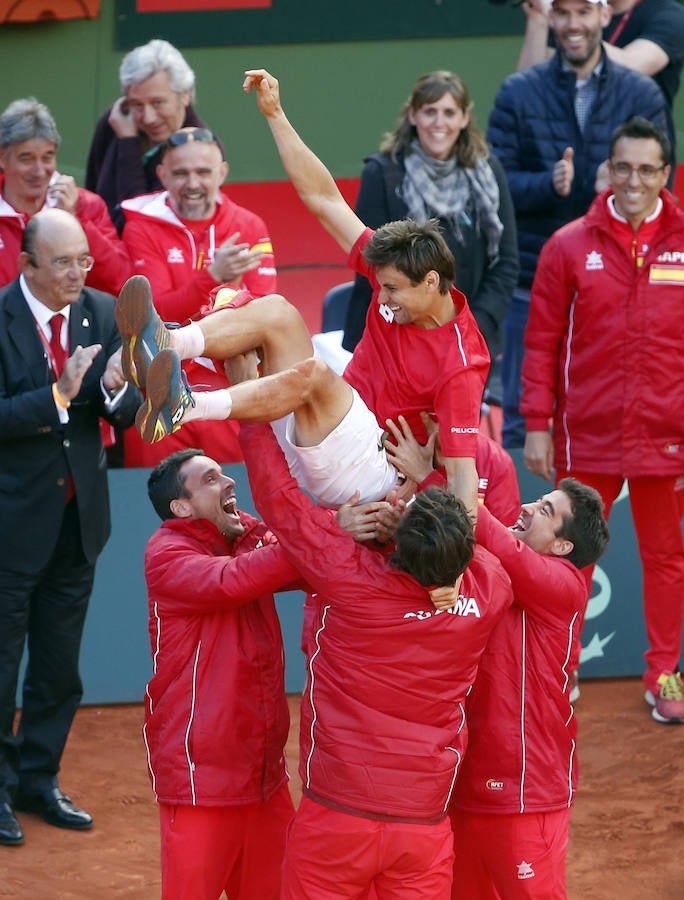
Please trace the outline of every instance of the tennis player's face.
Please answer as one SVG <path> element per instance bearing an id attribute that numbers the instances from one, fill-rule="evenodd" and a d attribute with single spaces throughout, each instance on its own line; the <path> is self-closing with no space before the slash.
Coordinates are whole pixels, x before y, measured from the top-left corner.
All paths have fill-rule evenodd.
<path id="1" fill-rule="evenodd" d="M 562 490 L 555 490 L 531 503 L 524 504 L 521 508 L 520 514 L 515 524 L 510 529 L 519 540 L 537 552 L 556 555 L 566 555 L 561 552 L 561 545 L 568 542 L 556 536 L 563 526 L 564 518 L 573 516 L 570 498 Z"/>
<path id="2" fill-rule="evenodd" d="M 204 519 L 211 521 L 228 540 L 233 540 L 245 531 L 238 512 L 234 480 L 225 474 L 215 461 L 205 456 L 194 456 L 182 464 L 180 472 L 184 480 L 184 492 L 185 496 L 173 501 L 172 510 L 177 517 Z"/>
<path id="3" fill-rule="evenodd" d="M 439 275 L 433 271 L 429 272 L 421 282 L 414 283 L 403 273 L 393 266 L 389 265 L 376 268 L 376 276 L 381 288 L 378 298 L 378 303 L 388 308 L 393 315 L 394 322 L 399 325 L 412 324 L 421 328 L 433 328 L 443 324 L 440 317 L 443 312 L 443 307 L 447 306 L 453 316 L 453 304 L 449 295 L 440 295 L 439 290 Z"/>

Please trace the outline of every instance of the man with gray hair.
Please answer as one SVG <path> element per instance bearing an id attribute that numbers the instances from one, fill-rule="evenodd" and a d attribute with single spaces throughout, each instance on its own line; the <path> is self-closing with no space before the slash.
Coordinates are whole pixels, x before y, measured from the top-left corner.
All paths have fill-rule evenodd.
<path id="1" fill-rule="evenodd" d="M 160 147 L 171 135 L 183 127 L 192 126 L 207 127 L 192 107 L 195 97 L 195 75 L 181 53 L 168 41 L 155 39 L 130 51 L 123 59 L 119 71 L 122 95 L 106 110 L 97 123 L 88 156 L 85 186 L 103 198 L 119 231 L 123 228 L 124 220 L 118 204 L 124 199 L 163 189 L 155 171 L 161 160 Z"/>
<path id="2" fill-rule="evenodd" d="M 105 205 L 99 196 L 77 186 L 73 177 L 57 172 L 57 153 L 61 140 L 54 120 L 48 108 L 33 97 L 14 100 L 0 116 L 0 254 L 0 287 L 9 283 L 19 275 L 19 258 L 25 226 L 31 217 L 44 208 L 59 208 L 75 216 L 85 232 L 94 263 L 87 277 L 88 286 L 116 295 L 130 273 L 129 257 L 112 224 Z"/>

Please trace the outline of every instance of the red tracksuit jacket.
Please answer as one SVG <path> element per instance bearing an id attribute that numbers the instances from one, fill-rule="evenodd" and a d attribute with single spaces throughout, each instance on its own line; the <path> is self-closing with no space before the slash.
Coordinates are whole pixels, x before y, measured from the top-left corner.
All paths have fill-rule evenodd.
<path id="1" fill-rule="evenodd" d="M 293 480 L 270 428 L 252 425 L 241 428 L 241 441 L 257 509 L 277 534 L 284 551 L 320 596 L 320 608 L 301 711 L 300 768 L 304 793 L 325 805 L 366 817 L 432 823 L 444 818 L 466 746 L 467 732 L 464 704 L 489 634 L 512 599 L 510 584 L 498 561 L 480 547 L 464 576 L 459 603 L 453 612 L 437 612 L 426 590 L 409 575 L 389 565 L 382 555 L 356 543 L 325 510 L 314 506 Z"/>

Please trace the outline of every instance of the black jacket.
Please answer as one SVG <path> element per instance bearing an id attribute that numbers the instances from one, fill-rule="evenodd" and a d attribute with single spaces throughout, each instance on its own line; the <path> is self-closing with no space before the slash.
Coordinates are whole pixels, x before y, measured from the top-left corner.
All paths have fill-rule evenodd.
<path id="1" fill-rule="evenodd" d="M 490 117 L 487 138 L 505 171 L 516 214 L 520 259 L 520 286 L 531 288 L 539 254 L 544 243 L 559 227 L 585 214 L 594 198 L 596 174 L 599 165 L 607 159 L 611 136 L 616 127 L 632 116 L 641 115 L 666 130 L 665 101 L 661 91 L 651 78 L 611 62 L 604 53 L 597 95 L 583 132 L 579 129 L 574 106 L 576 76 L 573 72 L 565 71 L 557 53 L 548 61 L 507 77 L 499 91 Z M 552 186 L 552 169 L 567 147 L 573 147 L 575 175 L 571 191 L 567 197 L 560 197 Z"/>
<path id="2" fill-rule="evenodd" d="M 131 425 L 142 395 L 130 383 L 115 413 L 106 413 L 100 382 L 109 357 L 122 344 L 114 319 L 114 297 L 86 287 L 71 308 L 69 323 L 69 348 L 100 343 L 103 348 L 87 372 L 80 391 L 71 403 L 67 425 L 60 424 L 52 392 L 53 376 L 32 315 L 17 280 L 0 290 L 0 540 L 3 568 L 18 572 L 37 572 L 51 557 L 61 528 L 69 471 L 73 478 L 80 519 L 83 548 L 87 560 L 93 564 L 110 534 L 110 521 L 106 458 L 100 437 L 99 416 L 106 418 L 112 424 L 122 428 Z"/>
<path id="3" fill-rule="evenodd" d="M 456 287 L 466 295 L 470 307 L 487 344 L 491 356 L 495 357 L 501 348 L 500 324 L 508 307 L 518 276 L 518 260 L 514 210 L 501 164 L 492 156 L 489 161 L 499 186 L 500 198 L 499 215 L 503 224 L 498 262 L 489 268 L 486 254 L 487 240 L 485 234 L 478 234 L 474 228 L 462 227 L 463 243 L 458 240 L 446 221 L 441 221 L 442 233 L 454 256 L 456 267 Z M 408 211 L 402 195 L 402 186 L 405 172 L 402 155 L 395 164 L 387 154 L 377 153 L 366 158 L 355 212 L 368 227 L 377 228 L 388 222 L 407 218 Z M 361 276 L 357 275 L 346 318 L 343 346 L 351 352 L 361 338 L 365 325 L 366 314 L 371 298 L 370 284 Z"/>

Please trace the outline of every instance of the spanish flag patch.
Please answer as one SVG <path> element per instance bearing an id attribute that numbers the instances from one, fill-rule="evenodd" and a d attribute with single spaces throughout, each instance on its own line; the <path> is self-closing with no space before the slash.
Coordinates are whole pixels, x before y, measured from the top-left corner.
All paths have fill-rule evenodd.
<path id="1" fill-rule="evenodd" d="M 649 283 L 657 284 L 684 285 L 684 266 L 654 264 L 650 266 L 649 279 Z"/>

